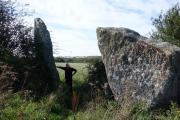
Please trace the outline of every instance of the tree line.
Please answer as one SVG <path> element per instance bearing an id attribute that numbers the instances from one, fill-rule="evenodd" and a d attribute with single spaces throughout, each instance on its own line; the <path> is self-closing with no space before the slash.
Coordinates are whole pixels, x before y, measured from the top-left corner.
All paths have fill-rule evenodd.
<path id="1" fill-rule="evenodd" d="M 74 63 L 88 63 L 98 61 L 102 61 L 102 57 L 100 56 L 89 56 L 85 57 L 54 57 L 55 62 L 59 62 Z"/>

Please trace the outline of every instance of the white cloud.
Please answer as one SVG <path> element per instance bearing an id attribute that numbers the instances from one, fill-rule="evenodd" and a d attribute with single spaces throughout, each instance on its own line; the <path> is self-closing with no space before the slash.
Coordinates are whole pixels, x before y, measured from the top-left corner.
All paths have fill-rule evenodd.
<path id="1" fill-rule="evenodd" d="M 97 36 L 92 37 L 86 34 L 87 33 L 82 33 L 82 31 L 63 30 L 62 31 L 58 30 L 56 30 L 52 32 L 53 35 L 51 36 L 55 37 L 55 41 L 59 43 L 59 48 L 62 49 L 58 52 L 61 53 L 58 55 L 63 56 L 75 56 L 73 55 L 79 56 L 100 55 L 99 49 L 97 45 L 97 40 L 95 40 L 93 39 Z"/>
<path id="2" fill-rule="evenodd" d="M 154 27 L 151 24 L 151 17 L 156 17 L 161 11 L 161 10 L 165 11 L 175 5 L 179 1 L 177 0 L 132 0 L 78 0 L 32 0 L 29 2 L 29 0 L 18 0 L 24 3 L 30 3 L 30 8 L 36 11 L 34 17 L 38 17 L 42 18 L 46 25 L 48 29 L 52 31 L 53 35 L 56 39 L 51 38 L 55 42 L 59 43 L 60 48 L 64 49 L 68 51 L 72 51 L 72 53 L 60 51 L 64 56 L 75 56 L 80 55 L 84 56 L 89 55 L 100 55 L 100 53 L 97 45 L 96 30 L 97 27 L 126 27 L 134 30 L 138 32 L 142 35 L 144 35 L 150 31 Z M 32 19 L 28 19 L 32 21 Z"/>

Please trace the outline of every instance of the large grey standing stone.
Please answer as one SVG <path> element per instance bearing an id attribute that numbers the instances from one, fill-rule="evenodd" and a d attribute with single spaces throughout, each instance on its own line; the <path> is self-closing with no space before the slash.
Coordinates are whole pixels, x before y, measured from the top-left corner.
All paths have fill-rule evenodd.
<path id="1" fill-rule="evenodd" d="M 53 81 L 51 82 L 57 83 L 61 82 L 60 81 L 58 72 L 56 68 L 53 56 L 53 53 L 52 44 L 49 32 L 46 27 L 45 23 L 39 18 L 37 18 L 35 19 L 34 30 L 34 37 L 36 53 L 36 58 L 43 63 L 44 63 L 45 67 L 46 68 L 50 71 L 53 76 Z"/>
<path id="2" fill-rule="evenodd" d="M 134 101 L 140 101 L 145 100 L 152 106 L 161 105 L 170 101 L 171 100 L 179 100 L 180 96 L 180 49 L 176 46 L 166 42 L 161 42 L 153 39 L 149 39 L 140 35 L 140 34 L 132 30 L 125 28 L 112 28 L 114 27 L 104 28 L 100 27 L 96 29 L 97 34 L 98 44 L 103 60 L 106 70 L 106 72 L 109 84 L 116 98 L 123 93 L 127 93 L 133 97 Z"/>

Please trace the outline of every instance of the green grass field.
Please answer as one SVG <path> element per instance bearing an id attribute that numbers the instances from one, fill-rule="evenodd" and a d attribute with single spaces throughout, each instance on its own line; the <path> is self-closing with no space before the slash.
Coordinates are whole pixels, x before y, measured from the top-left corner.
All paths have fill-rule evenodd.
<path id="1" fill-rule="evenodd" d="M 73 76 L 73 86 L 76 87 L 77 87 L 85 82 L 87 75 L 87 67 L 86 69 L 87 63 L 69 63 L 70 67 L 72 67 L 76 69 L 77 69 L 77 73 Z M 63 83 L 65 80 L 65 74 L 64 70 L 57 68 L 58 71 L 60 76 L 60 79 Z M 56 67 L 57 66 L 65 67 L 66 63 L 56 63 Z"/>
<path id="2" fill-rule="evenodd" d="M 87 75 L 87 68 L 86 70 L 87 63 L 69 63 L 70 66 L 76 69 L 77 69 L 77 73 L 73 76 L 73 80 L 84 81 L 84 77 L 88 76 Z M 60 77 L 60 78 L 63 82 L 64 81 L 64 77 L 65 75 L 63 70 L 58 68 L 57 69 L 59 73 Z M 57 66 L 65 67 L 66 63 L 56 63 L 56 67 Z"/>
<path id="3" fill-rule="evenodd" d="M 87 71 L 87 67 L 85 67 L 89 64 L 85 63 L 69 63 L 70 67 L 72 67 L 76 69 L 77 69 L 77 73 L 73 76 L 73 80 L 72 84 L 73 86 L 73 90 L 77 91 L 81 91 L 81 88 L 82 90 L 84 86 L 82 85 L 85 84 L 87 77 L 87 73 L 88 75 Z M 58 72 L 59 72 L 60 80 L 63 82 L 65 82 L 65 74 L 64 70 L 63 70 L 59 68 L 57 68 Z M 57 66 L 65 67 L 66 65 L 66 63 L 56 63 L 56 67 Z"/>

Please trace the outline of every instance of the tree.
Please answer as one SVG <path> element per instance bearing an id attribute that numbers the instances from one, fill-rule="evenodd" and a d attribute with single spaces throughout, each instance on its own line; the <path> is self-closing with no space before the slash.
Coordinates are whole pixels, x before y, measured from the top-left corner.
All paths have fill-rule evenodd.
<path id="1" fill-rule="evenodd" d="M 29 57 L 27 58 L 32 57 L 36 56 L 35 55 L 34 40 L 34 32 L 33 27 L 31 27 L 21 26 L 21 30 L 20 28 L 19 32 L 17 36 L 20 43 L 17 47 L 15 51 L 14 49 L 14 54 L 22 57 Z"/>
<path id="2" fill-rule="evenodd" d="M 176 45 L 180 47 L 180 33 L 179 35 L 180 31 L 180 10 L 179 3 L 177 3 L 177 4 L 166 12 L 166 14 L 163 14 L 162 10 L 161 12 L 158 16 L 157 18 L 153 18 L 151 19 L 152 21 L 152 25 L 155 26 L 156 30 L 151 32 L 150 34 L 151 38 L 160 39 L 163 41 L 166 41 Z"/>
<path id="3" fill-rule="evenodd" d="M 33 52 L 29 52 L 34 48 L 29 49 L 30 51 L 28 52 L 27 46 L 31 46 L 34 47 L 30 44 L 33 44 L 33 36 L 31 32 L 32 32 L 32 27 L 27 27 L 27 23 L 25 22 L 23 18 L 27 16 L 31 16 L 33 13 L 34 12 L 30 12 L 25 8 L 29 5 L 28 4 L 22 5 L 18 2 L 16 1 L 10 1 L 12 0 L 6 1 L 0 0 L 0 43 L 1 47 L 5 49 L 9 49 L 11 52 L 15 52 L 16 56 L 17 54 L 17 53 L 22 55 L 25 56 L 31 55 L 29 54 Z M 26 47 L 23 46 L 27 45 L 26 46 Z"/>

